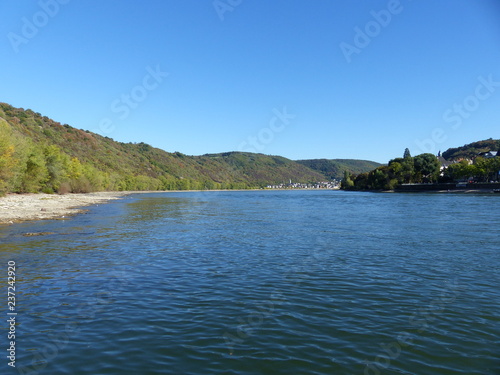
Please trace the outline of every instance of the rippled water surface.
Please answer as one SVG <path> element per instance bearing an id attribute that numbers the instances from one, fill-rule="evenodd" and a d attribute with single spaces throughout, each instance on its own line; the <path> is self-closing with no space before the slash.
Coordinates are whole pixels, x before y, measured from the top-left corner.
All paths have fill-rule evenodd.
<path id="1" fill-rule="evenodd" d="M 18 314 L 16 371 L 7 366 L 7 358 L 0 360 L 0 373 L 61 374 L 500 374 L 500 195 L 413 194 L 378 194 L 329 191 L 251 191 L 247 192 L 167 193 L 135 195 L 90 209 L 88 213 L 63 221 L 47 221 L 0 227 L 0 256 L 6 277 L 8 260 L 16 261 Z M 23 237 L 25 232 L 55 232 L 47 236 Z M 1 341 L 7 347 L 5 322 Z M 1 312 L 6 316 L 6 297 Z"/>

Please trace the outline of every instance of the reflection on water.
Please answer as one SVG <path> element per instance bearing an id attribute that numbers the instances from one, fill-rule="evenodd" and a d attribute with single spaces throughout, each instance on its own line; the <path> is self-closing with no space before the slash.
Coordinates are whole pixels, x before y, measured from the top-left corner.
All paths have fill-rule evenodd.
<path id="1" fill-rule="evenodd" d="M 257 191 L 245 192 L 172 193 L 140 195 L 94 207 L 86 214 L 63 221 L 46 221 L 0 228 L 0 257 L 3 263 L 13 259 L 18 265 L 17 294 L 19 309 L 17 365 L 21 371 L 43 374 L 438 374 L 495 374 L 500 372 L 498 356 L 500 285 L 498 244 L 500 216 L 497 195 L 374 194 L 321 191 Z M 23 232 L 55 232 L 44 237 L 22 237 Z"/>

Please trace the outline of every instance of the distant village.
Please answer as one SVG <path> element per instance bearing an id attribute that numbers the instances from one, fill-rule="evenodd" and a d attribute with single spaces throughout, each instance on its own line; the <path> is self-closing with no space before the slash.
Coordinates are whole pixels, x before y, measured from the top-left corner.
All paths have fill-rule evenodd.
<path id="1" fill-rule="evenodd" d="M 451 165 L 466 161 L 465 162 L 469 165 L 473 165 L 474 164 L 477 157 L 480 157 L 486 159 L 490 159 L 494 158 L 498 156 L 498 151 L 489 151 L 487 152 L 483 152 L 472 158 L 459 158 L 455 160 L 451 161 L 445 159 L 441 156 L 441 152 L 438 153 L 437 158 L 440 164 L 441 176 L 443 176 L 446 169 L 447 168 Z"/>
<path id="2" fill-rule="evenodd" d="M 333 179 L 332 181 L 326 182 L 319 182 L 304 184 L 306 183 L 299 183 L 295 182 L 295 183 L 290 180 L 289 183 L 283 183 L 275 185 L 267 185 L 266 188 L 269 189 L 340 189 L 341 180 Z"/>
<path id="3" fill-rule="evenodd" d="M 458 163 L 464 160 L 471 166 L 474 162 L 475 158 L 460 158 L 453 161 L 449 161 L 445 159 L 441 156 L 441 152 L 439 152 L 437 156 L 438 159 L 441 165 L 441 169 L 443 169 L 447 167 L 452 164 Z M 490 159 L 496 157 L 498 153 L 498 151 L 487 151 L 489 152 L 484 152 L 477 155 L 477 157 L 481 157 L 486 159 Z"/>

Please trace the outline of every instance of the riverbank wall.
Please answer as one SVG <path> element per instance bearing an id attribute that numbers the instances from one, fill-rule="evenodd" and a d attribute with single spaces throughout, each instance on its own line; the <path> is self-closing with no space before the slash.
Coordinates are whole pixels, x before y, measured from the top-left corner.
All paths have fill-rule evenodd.
<path id="1" fill-rule="evenodd" d="M 396 187 L 395 192 L 411 192 L 434 191 L 482 191 L 482 192 L 486 191 L 500 189 L 500 182 L 495 183 L 475 183 L 459 184 L 455 183 L 415 184 L 404 184 Z"/>

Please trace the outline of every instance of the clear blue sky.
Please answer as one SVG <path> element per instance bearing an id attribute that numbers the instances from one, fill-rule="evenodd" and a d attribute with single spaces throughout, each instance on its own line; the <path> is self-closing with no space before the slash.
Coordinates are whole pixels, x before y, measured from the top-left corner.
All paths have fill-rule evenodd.
<path id="1" fill-rule="evenodd" d="M 145 142 L 168 151 L 179 151 L 190 155 L 237 150 L 255 151 L 298 159 L 321 158 L 357 158 L 385 162 L 402 154 L 406 146 L 415 154 L 427 151 L 435 152 L 481 139 L 500 137 L 500 3 L 495 0 L 346 1 L 334 0 L 113 0 L 52 0 L 32 1 L 2 0 L 0 32 L 0 100 L 18 107 L 30 108 L 63 123 L 102 134 L 123 142 Z M 275 114 L 285 111 L 284 121 Z"/>

